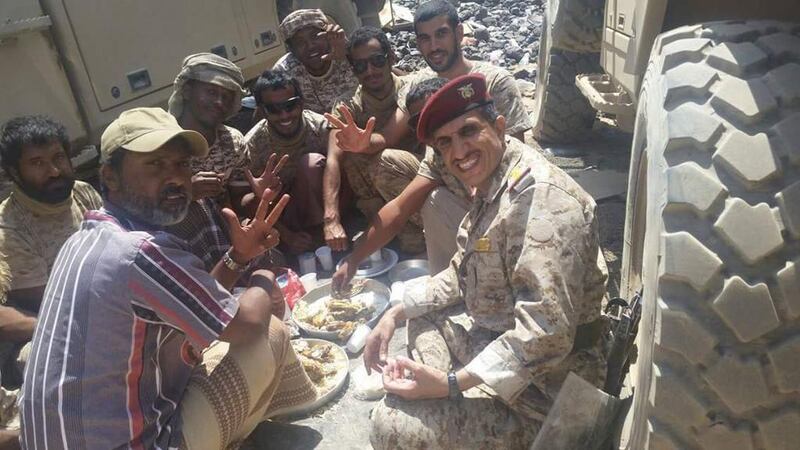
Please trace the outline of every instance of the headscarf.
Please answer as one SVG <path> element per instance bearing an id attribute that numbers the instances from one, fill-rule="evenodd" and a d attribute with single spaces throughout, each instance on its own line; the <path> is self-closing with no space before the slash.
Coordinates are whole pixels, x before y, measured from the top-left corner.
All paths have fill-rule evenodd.
<path id="1" fill-rule="evenodd" d="M 279 27 L 279 31 L 284 42 L 288 41 L 297 31 L 310 25 L 322 30 L 330 23 L 324 13 L 319 9 L 301 9 L 293 12 L 284 18 Z"/>
<path id="2" fill-rule="evenodd" d="M 173 85 L 173 92 L 168 102 L 168 111 L 177 118 L 181 116 L 183 109 L 183 90 L 188 80 L 195 80 L 217 85 L 234 92 L 235 97 L 230 111 L 226 114 L 226 118 L 232 117 L 240 110 L 243 93 L 242 86 L 244 82 L 243 74 L 237 65 L 222 57 L 212 53 L 198 53 L 186 57 L 183 62 L 181 71 L 176 78 Z"/>

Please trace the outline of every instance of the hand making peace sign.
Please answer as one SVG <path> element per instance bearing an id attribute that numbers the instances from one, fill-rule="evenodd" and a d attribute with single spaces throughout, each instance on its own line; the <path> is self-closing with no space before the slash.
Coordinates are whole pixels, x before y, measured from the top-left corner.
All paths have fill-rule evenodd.
<path id="1" fill-rule="evenodd" d="M 336 136 L 337 144 L 342 150 L 355 153 L 368 153 L 370 146 L 370 140 L 376 121 L 375 117 L 370 117 L 364 129 L 359 128 L 355 121 L 349 108 L 343 104 L 338 107 L 339 112 L 345 117 L 346 124 L 329 113 L 325 113 L 325 117 L 334 128 L 340 131 Z"/>
<path id="2" fill-rule="evenodd" d="M 228 208 L 223 208 L 222 212 L 229 225 L 230 231 L 231 246 L 236 253 L 240 255 L 242 259 L 249 261 L 279 244 L 279 233 L 273 228 L 290 199 L 289 195 L 284 194 L 270 210 L 270 205 L 280 192 L 278 190 L 266 189 L 263 193 L 254 218 L 241 224 L 234 211 Z"/>
<path id="3" fill-rule="evenodd" d="M 284 155 L 275 163 L 277 156 L 274 152 L 269 157 L 266 165 L 260 177 L 255 178 L 250 170 L 246 168 L 245 173 L 252 190 L 257 198 L 261 198 L 266 189 L 271 189 L 277 193 L 280 192 L 282 183 L 279 174 L 281 170 L 289 159 L 289 155 Z"/>

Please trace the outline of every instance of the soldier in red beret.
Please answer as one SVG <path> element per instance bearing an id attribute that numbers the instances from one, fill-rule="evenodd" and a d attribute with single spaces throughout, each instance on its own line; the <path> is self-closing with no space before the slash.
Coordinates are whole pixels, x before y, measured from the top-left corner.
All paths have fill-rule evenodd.
<path id="1" fill-rule="evenodd" d="M 419 117 L 417 137 L 433 146 L 452 175 L 475 190 L 473 202 L 457 233 L 458 249 L 448 268 L 432 277 L 408 281 L 402 302 L 388 311 L 370 335 L 364 353 L 366 367 L 381 371 L 388 398 L 373 411 L 372 445 L 376 448 L 529 448 L 569 371 L 602 388 L 606 370 L 600 337 L 602 333 L 601 305 L 608 273 L 600 251 L 594 200 L 567 174 L 546 160 L 540 153 L 505 135 L 505 118 L 497 114 L 482 75 L 469 75 L 451 80 L 428 100 Z M 387 345 L 397 326 L 408 319 L 409 357 L 387 357 Z"/>

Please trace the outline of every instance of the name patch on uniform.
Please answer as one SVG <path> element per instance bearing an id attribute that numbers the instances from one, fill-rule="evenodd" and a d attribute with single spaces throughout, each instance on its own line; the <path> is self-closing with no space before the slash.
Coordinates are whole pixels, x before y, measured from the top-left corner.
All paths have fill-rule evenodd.
<path id="1" fill-rule="evenodd" d="M 491 251 L 491 242 L 488 237 L 485 237 L 485 236 L 478 239 L 475 244 L 475 250 L 478 252 L 487 252 Z"/>
<path id="2" fill-rule="evenodd" d="M 516 165 L 510 172 L 508 179 L 508 183 L 509 189 L 513 192 L 520 192 L 530 185 L 534 180 L 533 176 L 530 173 L 530 167 Z"/>

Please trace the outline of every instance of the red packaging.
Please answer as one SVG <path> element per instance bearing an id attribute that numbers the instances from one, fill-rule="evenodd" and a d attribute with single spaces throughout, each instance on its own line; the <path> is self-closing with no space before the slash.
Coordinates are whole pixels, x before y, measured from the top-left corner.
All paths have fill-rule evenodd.
<path id="1" fill-rule="evenodd" d="M 298 301 L 305 295 L 306 291 L 298 275 L 291 268 L 282 268 L 281 271 L 284 272 L 275 279 L 284 296 L 286 302 L 290 309 L 293 309 L 297 301 Z"/>

